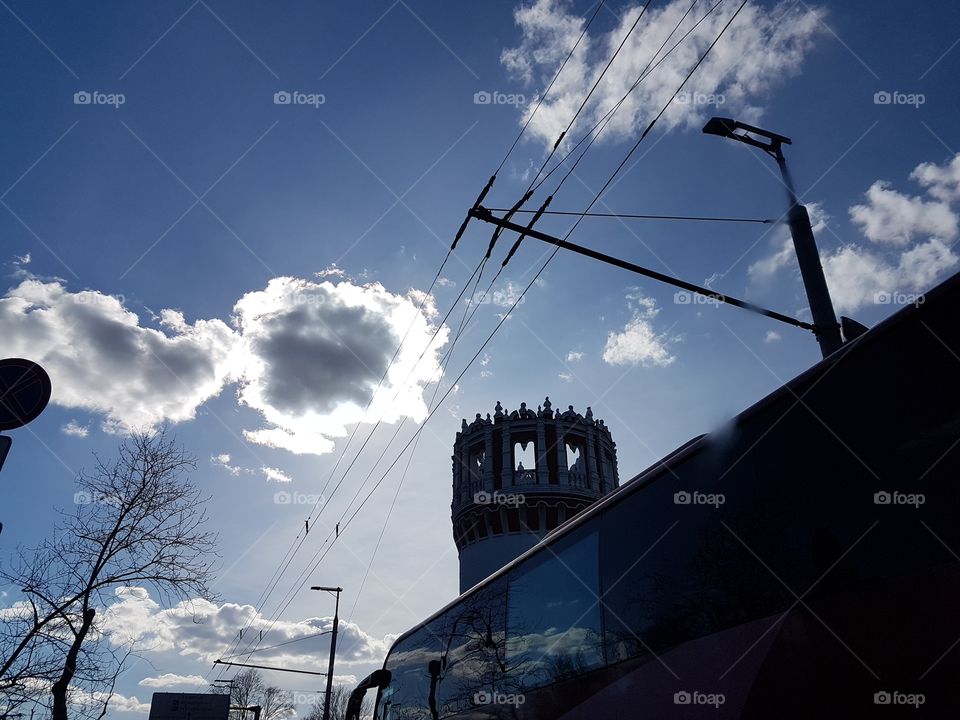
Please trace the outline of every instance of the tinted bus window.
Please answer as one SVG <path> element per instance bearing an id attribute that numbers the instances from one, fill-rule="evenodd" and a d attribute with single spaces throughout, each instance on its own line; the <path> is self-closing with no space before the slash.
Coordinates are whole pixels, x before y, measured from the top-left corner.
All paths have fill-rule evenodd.
<path id="1" fill-rule="evenodd" d="M 789 606 L 792 596 L 739 540 L 730 516 L 738 502 L 735 479 L 755 472 L 751 463 L 742 460 L 721 484 L 717 481 L 727 463 L 724 448 L 707 447 L 605 512 L 602 517 L 602 579 L 605 592 L 605 624 L 608 659 L 613 662 L 660 652 L 684 642 L 762 617 Z M 776 529 L 777 518 L 755 507 L 750 519 L 755 529 L 764 527 L 769 534 Z"/>
<path id="2" fill-rule="evenodd" d="M 562 541 L 543 548 L 539 554 L 514 570 L 509 576 L 507 626 L 507 654 L 508 672 L 514 680 L 513 687 L 520 691 L 542 686 L 576 675 L 602 664 L 601 615 L 599 601 L 598 546 L 597 533 L 586 525 Z"/>
<path id="3" fill-rule="evenodd" d="M 432 624 L 444 641 L 444 649 L 441 654 L 437 687 L 437 704 L 439 718 L 451 717 L 474 708 L 487 705 L 500 694 L 509 692 L 510 682 L 506 672 L 506 639 L 505 634 L 506 600 L 506 579 L 500 579 L 466 598 L 455 608 L 447 612 Z"/>
<path id="4" fill-rule="evenodd" d="M 392 673 L 391 682 L 382 692 L 376 720 L 425 720 L 434 717 L 430 707 L 431 690 L 435 674 L 431 672 L 440 661 L 442 642 L 434 629 L 435 621 L 415 632 L 394 646 L 387 659 L 386 665 Z"/>

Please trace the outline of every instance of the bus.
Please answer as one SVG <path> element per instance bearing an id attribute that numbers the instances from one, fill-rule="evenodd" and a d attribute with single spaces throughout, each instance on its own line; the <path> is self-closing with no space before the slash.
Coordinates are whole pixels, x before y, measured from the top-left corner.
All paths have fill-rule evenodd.
<path id="1" fill-rule="evenodd" d="M 960 717 L 960 361 L 960 278 L 957 274 L 738 415 L 724 429 L 695 438 L 549 534 L 539 544 L 394 641 L 382 667 L 361 682 L 350 698 L 354 718 L 366 693 L 375 693 L 375 720 L 677 718 Z"/>

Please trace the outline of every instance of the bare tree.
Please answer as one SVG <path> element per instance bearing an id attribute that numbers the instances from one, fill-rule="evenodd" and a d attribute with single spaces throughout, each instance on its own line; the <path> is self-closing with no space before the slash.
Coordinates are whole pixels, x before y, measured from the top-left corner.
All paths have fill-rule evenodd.
<path id="1" fill-rule="evenodd" d="M 346 716 L 348 703 L 351 691 L 349 687 L 344 685 L 334 685 L 331 692 L 330 711 L 330 720 L 344 720 Z M 323 695 L 318 695 L 318 701 L 309 711 L 303 720 L 323 720 Z M 372 703 L 369 694 L 364 700 L 360 715 L 363 719 L 372 715 Z"/>
<path id="2" fill-rule="evenodd" d="M 186 474 L 196 464 L 166 433 L 135 433 L 120 445 L 116 459 L 107 462 L 98 457 L 93 472 L 80 474 L 73 512 L 62 511 L 52 536 L 31 549 L 20 548 L 9 565 L 0 567 L 0 580 L 20 589 L 25 599 L 7 611 L 0 639 L 0 707 L 5 712 L 27 700 L 37 701 L 39 693 L 49 693 L 52 720 L 68 720 L 68 699 L 87 698 L 94 718 L 105 714 L 116 677 L 134 641 L 106 635 L 97 614 L 121 587 L 145 587 L 162 605 L 192 597 L 210 598 L 211 561 L 216 557 L 216 536 L 205 530 L 205 499 Z"/>
<path id="3" fill-rule="evenodd" d="M 230 687 L 231 705 L 240 708 L 248 708 L 259 705 L 261 709 L 260 720 L 281 720 L 293 714 L 294 708 L 292 694 L 278 687 L 267 685 L 264 681 L 262 676 L 256 669 L 250 669 L 239 672 L 233 679 Z M 235 720 L 241 720 L 246 715 L 246 711 L 236 710 L 230 713 Z"/>

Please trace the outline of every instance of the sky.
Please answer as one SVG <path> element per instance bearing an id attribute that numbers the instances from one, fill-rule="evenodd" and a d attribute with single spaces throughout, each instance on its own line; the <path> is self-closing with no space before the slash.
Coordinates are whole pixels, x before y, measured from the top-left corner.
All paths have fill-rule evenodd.
<path id="1" fill-rule="evenodd" d="M 1 554 L 44 537 L 60 509 L 73 507 L 76 475 L 113 451 L 129 430 L 167 427 L 198 461 L 192 477 L 210 497 L 210 526 L 221 535 L 214 600 L 164 608 L 142 588 L 123 588 L 104 612 L 106 627 L 144 650 L 118 681 L 114 716 L 142 717 L 155 690 L 200 691 L 223 673 L 210 662 L 231 652 L 243 626 L 269 646 L 315 633 L 331 624 L 333 598 L 307 589 L 310 584 L 343 586 L 337 677 L 351 683 L 381 664 L 392 638 L 452 600 L 457 592 L 457 557 L 450 526 L 451 450 L 461 419 L 518 404 L 591 407 L 617 441 L 620 476 L 625 481 L 688 439 L 718 426 L 820 359 L 810 332 L 675 291 L 672 287 L 561 251 L 541 269 L 551 248 L 528 238 L 484 296 L 513 238 L 503 235 L 478 285 L 476 315 L 458 335 L 466 300 L 456 300 L 487 248 L 492 228 L 474 221 L 437 276 L 454 234 L 474 200 L 529 118 L 484 204 L 509 208 L 523 195 L 582 103 L 576 121 L 545 168 L 549 171 L 598 122 L 604 129 L 572 170 L 573 153 L 524 207 L 535 210 L 553 192 L 552 210 L 583 212 L 662 108 L 660 118 L 593 206 L 594 213 L 727 217 L 775 222 L 721 222 L 586 218 L 570 240 L 808 321 L 810 316 L 783 216 L 787 201 L 773 161 L 748 147 L 699 132 L 709 116 L 733 117 L 793 138 L 785 152 L 801 201 L 808 205 L 836 310 L 870 327 L 910 302 L 960 267 L 960 131 L 957 127 L 960 7 L 948 2 L 751 2 L 743 8 L 685 86 L 680 84 L 734 14 L 739 2 L 652 1 L 642 17 L 638 3 L 567 1 L 457 3 L 412 0 L 354 3 L 184 1 L 78 4 L 0 0 L 0 143 L 1 355 L 40 361 L 53 379 L 52 403 L 35 422 L 17 431 L 0 479 Z M 324 667 L 328 645 L 325 636 L 250 655 L 267 665 Z M 317 697 L 312 681 L 275 674 L 269 679 L 294 692 L 301 715 Z M 267 585 L 310 515 L 311 531 L 274 590 Z M 576 219 L 549 215 L 537 227 L 562 236 Z M 15 588 L 0 588 L 0 607 L 21 600 Z M 606 125 L 605 115 L 644 76 Z"/>

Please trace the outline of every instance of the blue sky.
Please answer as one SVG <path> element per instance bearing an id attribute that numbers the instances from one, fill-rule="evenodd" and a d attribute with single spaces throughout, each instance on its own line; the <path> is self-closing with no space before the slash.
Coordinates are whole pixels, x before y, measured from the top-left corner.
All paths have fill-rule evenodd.
<path id="1" fill-rule="evenodd" d="M 247 621 L 268 627 L 282 598 L 355 494 L 382 450 L 389 463 L 425 416 L 439 358 L 454 336 L 462 304 L 407 382 L 408 372 L 485 249 L 491 229 L 473 223 L 422 313 L 415 313 L 461 220 L 595 7 L 586 2 L 227 3 L 211 0 L 144 5 L 104 2 L 92 6 L 3 0 L 0 15 L 3 168 L 0 215 L 5 295 L 0 300 L 4 353 L 41 361 L 54 378 L 54 402 L 36 422 L 19 431 L 2 476 L 3 551 L 43 536 L 59 507 L 73 503 L 73 478 L 98 452 L 110 454 L 126 428 L 167 423 L 198 461 L 195 479 L 211 496 L 212 526 L 222 534 L 221 570 L 205 630 L 179 626 L 135 590 L 119 599 L 115 611 L 153 650 L 120 680 L 121 706 L 133 715 L 157 688 L 191 689 Z M 950 3 L 846 2 L 832 7 L 759 1 L 748 5 L 597 206 L 595 211 L 778 218 L 786 208 L 773 163 L 741 146 L 698 132 L 709 115 L 732 115 L 793 137 L 787 160 L 812 214 L 837 310 L 870 326 L 957 269 L 960 133 L 957 129 L 960 9 Z M 460 418 L 518 403 L 591 406 L 617 439 L 621 477 L 627 479 L 682 442 L 714 427 L 819 359 L 811 334 L 736 310 L 677 302 L 673 289 L 560 252 L 425 427 L 362 595 L 356 597 L 407 459 L 403 457 L 308 581 L 342 585 L 355 655 L 337 674 L 359 677 L 382 660 L 387 635 L 401 632 L 454 597 L 457 585 L 456 556 L 449 523 L 450 451 Z M 582 222 L 572 240 L 799 317 L 809 317 L 782 225 L 593 220 Z M 636 4 L 607 2 L 500 174 L 486 203 L 499 208 L 514 203 L 636 15 Z M 552 209 L 583 210 L 737 4 L 726 0 L 691 38 L 641 85 L 557 194 Z M 378 416 L 386 418 L 328 506 L 276 593 L 256 611 L 252 606 L 313 505 L 276 502 L 276 493 L 319 494 L 384 365 L 412 321 L 399 372 L 377 397 L 344 461 L 348 462 Z M 571 135 L 578 138 L 624 91 L 690 2 L 653 2 Z M 439 389 L 442 396 L 541 262 L 546 247 L 527 240 L 456 347 Z M 333 609 L 327 598 L 299 590 L 272 631 L 281 640 L 305 633 Z M 322 661 L 326 645 L 303 643 L 303 654 L 279 658 L 306 666 Z M 563 234 L 570 219 L 546 218 L 540 229 Z"/>

